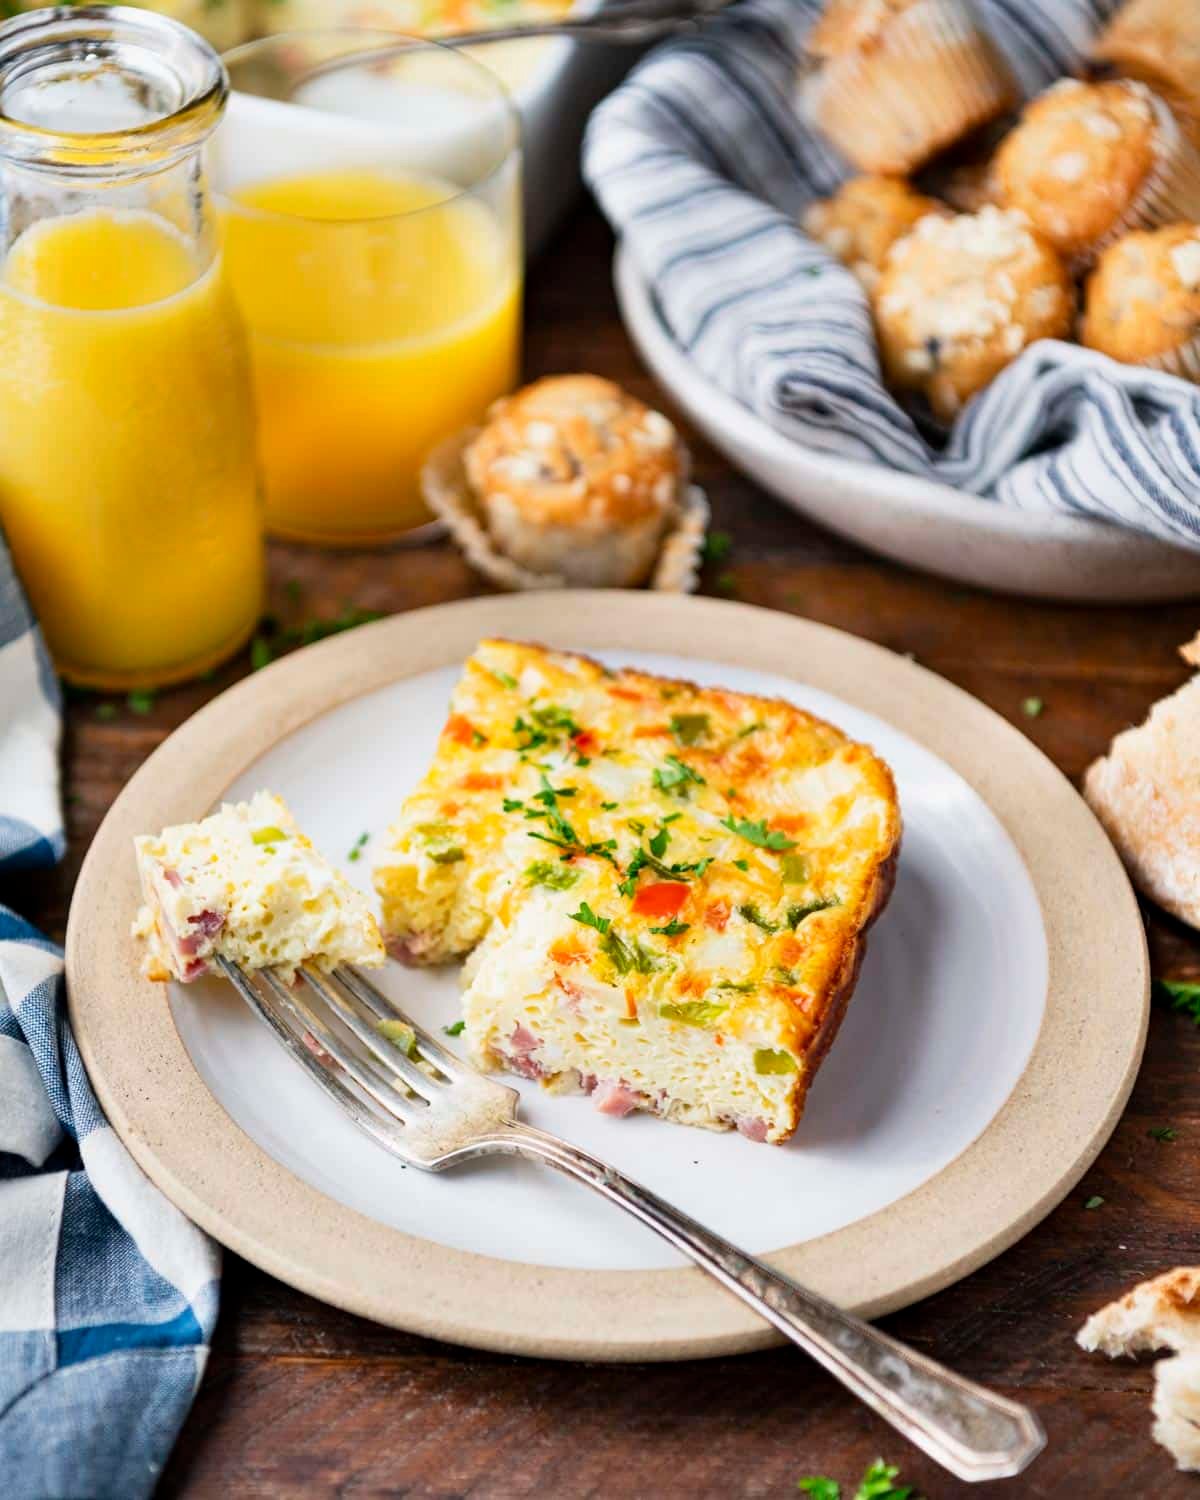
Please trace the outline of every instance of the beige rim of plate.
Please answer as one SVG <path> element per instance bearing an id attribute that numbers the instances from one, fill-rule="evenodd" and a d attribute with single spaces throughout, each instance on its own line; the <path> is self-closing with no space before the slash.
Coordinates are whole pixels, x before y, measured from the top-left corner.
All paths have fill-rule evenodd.
<path id="1" fill-rule="evenodd" d="M 239 774 L 284 736 L 338 705 L 401 679 L 461 661 L 484 635 L 495 634 L 613 651 L 646 649 L 767 671 L 815 686 L 886 719 L 951 765 L 989 803 L 1023 857 L 1040 900 L 1049 946 L 1049 984 L 1043 1026 L 1023 1076 L 988 1128 L 946 1168 L 899 1201 L 838 1231 L 769 1256 L 782 1270 L 869 1317 L 906 1305 L 957 1280 L 1015 1242 L 1077 1183 L 1110 1134 L 1129 1093 L 1144 1046 L 1149 986 L 1145 937 L 1136 901 L 1114 851 L 1086 806 L 1059 772 L 1025 737 L 973 698 L 920 667 L 839 631 L 745 605 L 650 594 L 573 592 L 476 599 L 407 613 L 325 642 L 250 677 L 203 708 L 152 755 L 112 806 L 84 863 L 66 937 L 70 1010 L 81 1051 L 107 1117 L 145 1172 L 177 1205 L 227 1246 L 279 1278 L 337 1306 L 419 1333 L 490 1349 L 562 1358 L 633 1360 L 701 1357 L 750 1350 L 780 1340 L 699 1270 L 593 1271 L 518 1264 L 449 1248 L 385 1227 L 329 1199 L 273 1160 L 224 1113 L 188 1059 L 161 989 L 140 978 L 127 928 L 138 897 L 130 843 L 133 835 L 204 815 Z"/>

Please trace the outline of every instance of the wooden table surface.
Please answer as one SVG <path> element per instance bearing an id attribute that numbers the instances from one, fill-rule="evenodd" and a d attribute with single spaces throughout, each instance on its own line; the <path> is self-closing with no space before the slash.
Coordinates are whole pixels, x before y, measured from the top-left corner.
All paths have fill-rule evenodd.
<path id="1" fill-rule="evenodd" d="M 707 1362 L 627 1367 L 559 1364 L 486 1355 L 389 1330 L 321 1304 L 228 1255 L 221 1314 L 207 1373 L 159 1492 L 169 1497 L 315 1496 L 507 1497 L 786 1496 L 812 1471 L 840 1478 L 847 1498 L 867 1463 L 882 1454 L 931 1500 L 979 1492 L 944 1475 L 791 1348 Z M 1017 1246 L 960 1284 L 885 1322 L 892 1333 L 976 1379 L 1033 1405 L 1047 1427 L 1050 1447 L 1026 1475 L 982 1493 L 1042 1497 L 1197 1496 L 1200 1482 L 1179 1476 L 1150 1437 L 1151 1366 L 1082 1355 L 1072 1338 L 1086 1314 L 1139 1278 L 1200 1258 L 1200 1030 L 1188 1019 L 1156 1006 L 1142 1073 L 1119 1129 L 1077 1190 Z M 791 515 L 698 444 L 698 474 L 734 547 L 703 589 L 830 624 L 915 657 L 1017 723 L 1075 781 L 1113 735 L 1186 676 L 1175 648 L 1198 628 L 1198 608 L 1078 608 L 992 597 L 876 559 Z M 162 694 L 148 714 L 97 718 L 93 701 L 71 703 L 65 747 L 69 853 L 61 869 L 0 891 L 0 896 L 61 940 L 73 881 L 89 841 L 112 799 L 146 756 L 203 702 L 250 668 L 245 654 L 211 681 Z M 609 273 L 611 238 L 596 211 L 582 206 L 530 277 L 527 373 L 594 370 L 669 408 L 639 365 L 617 317 Z M 283 619 L 336 614 L 347 604 L 391 613 L 484 591 L 448 544 L 416 552 L 326 554 L 276 545 L 271 552 L 272 605 Z M 1148 912 L 1156 975 L 1200 974 L 1200 944 L 1184 928 Z M 1041 717 L 1023 717 L 1021 703 L 1031 695 L 1045 700 Z M 1159 1143 L 1147 1131 L 1170 1124 L 1178 1139 Z"/>

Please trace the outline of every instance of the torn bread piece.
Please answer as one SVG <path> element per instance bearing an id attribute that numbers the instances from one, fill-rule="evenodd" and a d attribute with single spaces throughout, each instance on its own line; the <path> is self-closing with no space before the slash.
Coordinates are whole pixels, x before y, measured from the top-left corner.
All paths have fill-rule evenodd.
<path id="1" fill-rule="evenodd" d="M 1154 1418 L 1153 1437 L 1173 1455 L 1180 1470 L 1200 1470 L 1200 1267 L 1178 1267 L 1136 1287 L 1089 1318 L 1076 1338 L 1082 1348 L 1114 1357 L 1170 1350 L 1174 1355 L 1159 1361 L 1155 1368 L 1155 1387 L 1152 1408 Z"/>
<path id="2" fill-rule="evenodd" d="M 216 958 L 224 957 L 249 969 L 272 967 L 289 981 L 303 963 L 328 971 L 344 962 L 377 967 L 385 957 L 378 926 L 365 898 L 312 845 L 281 798 L 261 790 L 248 801 L 229 805 L 197 822 L 169 827 L 156 837 L 144 836 L 134 840 L 144 903 L 133 925 L 133 935 L 146 944 L 142 970 L 152 980 L 190 982 L 212 971 Z"/>
<path id="3" fill-rule="evenodd" d="M 1155 704 L 1144 724 L 1120 733 L 1107 754 L 1088 769 L 1084 782 L 1084 795 L 1116 846 L 1137 886 L 1152 900 L 1193 927 L 1200 927 L 1200 801 L 1196 790 L 1200 785 L 1200 679 L 1198 675 L 1169 697 Z M 1186 661 L 1200 666 L 1200 635 L 1180 651 Z"/>

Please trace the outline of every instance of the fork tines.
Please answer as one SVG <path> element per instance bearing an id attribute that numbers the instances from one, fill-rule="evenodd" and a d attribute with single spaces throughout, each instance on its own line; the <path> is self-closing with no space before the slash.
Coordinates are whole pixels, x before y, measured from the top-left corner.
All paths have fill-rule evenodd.
<path id="1" fill-rule="evenodd" d="M 401 1014 L 379 990 L 347 966 L 326 975 L 307 967 L 297 971 L 305 984 L 290 986 L 269 968 L 252 974 L 223 958 L 220 967 L 255 1013 L 265 1022 L 307 1071 L 345 1106 L 348 1095 L 360 1104 L 371 1103 L 404 1122 L 430 1102 L 435 1089 L 464 1072 L 463 1064 L 428 1032 Z"/>

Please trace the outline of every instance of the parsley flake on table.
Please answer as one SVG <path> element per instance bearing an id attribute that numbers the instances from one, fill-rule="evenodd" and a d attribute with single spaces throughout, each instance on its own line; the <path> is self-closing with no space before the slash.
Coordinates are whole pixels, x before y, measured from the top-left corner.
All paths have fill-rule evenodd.
<path id="1" fill-rule="evenodd" d="M 363 832 L 357 839 L 348 853 L 347 858 L 349 862 L 357 862 L 361 857 L 363 848 L 369 840 L 370 836 L 369 832 Z"/>
<path id="2" fill-rule="evenodd" d="M 455 1022 L 442 1028 L 443 1032 L 448 1036 L 453 1037 L 459 1036 L 465 1028 L 465 1020 L 460 1019 Z"/>
<path id="3" fill-rule="evenodd" d="M 1097 1195 L 1093 1195 L 1085 1201 L 1083 1206 L 1085 1210 L 1096 1210 L 1103 1206 L 1106 1201 L 1103 1196 Z"/>
<path id="4" fill-rule="evenodd" d="M 764 819 L 756 821 L 737 819 L 731 815 L 721 820 L 722 825 L 757 847 L 778 851 L 786 851 L 796 847 L 795 841 L 789 839 L 781 832 L 768 829 Z"/>
<path id="5" fill-rule="evenodd" d="M 105 721 L 110 721 L 116 719 L 119 711 L 117 705 L 111 702 L 102 702 L 95 707 L 95 716 L 98 720 Z"/>
<path id="6" fill-rule="evenodd" d="M 1178 1133 L 1175 1128 L 1168 1126 L 1161 1127 L 1150 1127 L 1146 1134 L 1151 1138 L 1159 1142 L 1170 1142 L 1176 1140 Z"/>
<path id="7" fill-rule="evenodd" d="M 1029 696 L 1022 701 L 1022 713 L 1029 718 L 1037 718 L 1043 714 L 1045 706 L 1044 702 L 1039 696 Z"/>
<path id="8" fill-rule="evenodd" d="M 724 559 L 729 553 L 733 544 L 732 535 L 722 530 L 709 531 L 704 540 L 701 552 L 705 562 L 718 562 Z"/>
<path id="9" fill-rule="evenodd" d="M 893 1482 L 899 1478 L 899 1468 L 880 1459 L 868 1466 L 851 1500 L 923 1500 L 909 1484 L 898 1486 Z M 817 1500 L 842 1500 L 842 1491 L 838 1482 L 825 1476 L 807 1476 L 797 1481 L 797 1489 Z"/>
<path id="10" fill-rule="evenodd" d="M 1172 1009 L 1188 1015 L 1196 1024 L 1200 1026 L 1200 982 L 1156 979 L 1153 984 L 1153 997 L 1170 1005 Z"/>
<path id="11" fill-rule="evenodd" d="M 128 707 L 131 712 L 140 716 L 148 715 L 153 709 L 156 695 L 150 690 L 134 690 L 128 693 L 126 701 Z"/>

